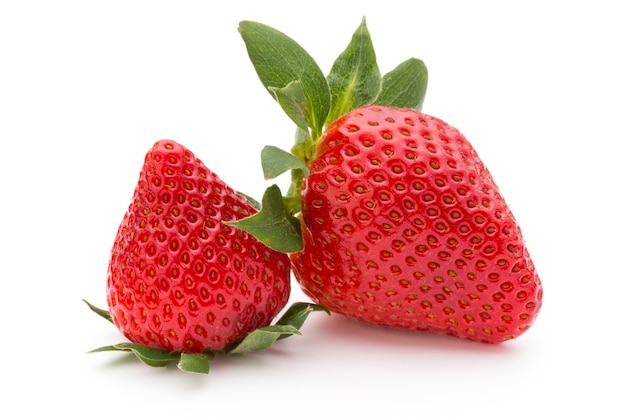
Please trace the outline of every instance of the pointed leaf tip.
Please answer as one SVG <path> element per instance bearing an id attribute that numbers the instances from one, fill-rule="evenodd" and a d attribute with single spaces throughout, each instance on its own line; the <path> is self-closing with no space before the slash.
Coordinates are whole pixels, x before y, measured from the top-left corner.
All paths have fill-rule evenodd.
<path id="1" fill-rule="evenodd" d="M 249 334 L 238 344 L 226 352 L 228 354 L 241 354 L 254 352 L 267 349 L 273 345 L 282 336 L 300 334 L 298 329 L 291 325 L 272 325 L 270 326 L 262 327 L 255 330 Z"/>
<path id="2" fill-rule="evenodd" d="M 300 329 L 311 312 L 322 311 L 330 315 L 330 310 L 320 305 L 303 302 L 294 302 L 276 323 L 278 325 L 290 325 L 299 330 Z M 288 337 L 291 335 L 282 335 L 280 339 Z"/>
<path id="3" fill-rule="evenodd" d="M 382 87 L 380 94 L 375 100 L 375 104 L 403 108 L 409 108 L 421 110 L 426 95 L 428 80 L 428 73 L 427 68 L 423 61 L 415 58 L 410 58 L 400 64 L 391 71 L 383 76 Z"/>
<path id="4" fill-rule="evenodd" d="M 179 358 L 180 354 L 175 352 L 157 349 L 134 343 L 120 343 L 114 345 L 106 346 L 92 350 L 87 353 L 92 353 L 108 351 L 112 351 L 131 352 L 144 363 L 153 367 L 161 367 L 165 366 Z"/>
<path id="5" fill-rule="evenodd" d="M 273 185 L 267 188 L 262 199 L 261 211 L 251 216 L 236 221 L 226 222 L 224 223 L 244 231 L 251 234 L 270 248 L 281 252 L 288 253 L 296 252 L 301 250 L 303 246 L 299 220 L 287 213 L 281 191 L 277 185 Z"/>
<path id="6" fill-rule="evenodd" d="M 305 163 L 291 153 L 288 152 L 274 146 L 265 146 L 261 153 L 261 159 L 264 175 L 266 180 L 273 179 L 290 170 L 297 169 L 302 170 L 305 176 L 308 175 L 309 171 Z"/>
<path id="7" fill-rule="evenodd" d="M 350 42 L 346 48 L 336 59 L 327 78 L 331 94 L 331 107 L 327 121 L 330 123 L 354 109 L 372 103 L 380 92 L 382 82 L 380 70 L 377 64 L 376 55 L 371 37 L 366 25 L 365 17 L 353 35 Z"/>
<path id="8" fill-rule="evenodd" d="M 113 321 L 109 311 L 99 308 L 93 305 L 84 299 L 82 301 L 87 304 L 87 305 L 92 311 L 96 313 L 100 316 L 104 318 L 108 321 L 112 323 L 113 323 Z"/>

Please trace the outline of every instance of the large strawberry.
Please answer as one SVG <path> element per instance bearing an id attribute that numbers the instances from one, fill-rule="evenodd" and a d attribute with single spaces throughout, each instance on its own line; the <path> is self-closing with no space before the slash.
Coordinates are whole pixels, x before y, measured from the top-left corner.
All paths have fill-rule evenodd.
<path id="1" fill-rule="evenodd" d="M 287 255 L 269 248 L 250 234 L 232 227 L 226 223 L 256 214 L 257 210 L 248 200 L 231 188 L 182 145 L 170 140 L 160 140 L 147 153 L 131 203 L 118 229 L 113 246 L 108 269 L 107 288 L 108 312 L 91 307 L 114 323 L 132 343 L 115 345 L 98 350 L 131 350 L 151 365 L 159 365 L 183 355 L 182 369 L 208 371 L 208 364 L 215 352 L 256 350 L 267 346 L 250 347 L 250 340 L 241 348 L 240 343 L 260 327 L 279 337 L 297 332 L 297 321 L 283 320 L 282 325 L 296 325 L 296 327 L 267 327 L 286 304 L 290 295 L 290 262 Z M 191 366 L 187 364 L 190 354 L 196 354 Z M 268 343 L 265 335 L 261 343 Z M 203 365 L 198 368 L 199 357 Z"/>
<path id="2" fill-rule="evenodd" d="M 403 328 L 443 332 L 478 341 L 495 343 L 516 337 L 529 328 L 541 306 L 542 288 L 517 223 L 488 171 L 466 138 L 456 129 L 441 120 L 414 110 L 369 106 L 352 111 L 328 127 L 318 143 L 302 192 L 304 250 L 293 255 L 295 276 L 304 290 L 314 301 L 336 312 L 368 322 Z"/>
<path id="3" fill-rule="evenodd" d="M 302 221 L 302 238 L 290 249 L 294 273 L 304 292 L 316 302 L 338 313 L 374 324 L 418 330 L 432 330 L 486 343 L 497 343 L 520 336 L 534 322 L 542 302 L 542 288 L 517 223 L 490 174 L 467 139 L 457 129 L 420 111 L 426 89 L 427 71 L 421 60 L 409 59 L 381 78 L 364 19 L 346 50 L 337 59 L 327 77 L 322 76 L 319 67 L 297 43 L 276 30 L 254 22 L 244 22 L 239 26 L 251 59 L 264 85 L 297 126 L 296 144 L 290 154 L 273 147 L 265 147 L 262 157 L 267 179 L 288 170 L 292 171 L 292 187 L 283 199 L 290 215 Z"/>

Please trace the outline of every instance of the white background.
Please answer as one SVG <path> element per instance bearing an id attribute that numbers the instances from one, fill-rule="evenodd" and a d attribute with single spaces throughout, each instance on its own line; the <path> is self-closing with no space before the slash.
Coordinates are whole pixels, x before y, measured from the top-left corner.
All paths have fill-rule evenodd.
<path id="1" fill-rule="evenodd" d="M 218 415 L 407 415 L 434 416 L 626 415 L 623 394 L 626 367 L 621 339 L 624 332 L 624 178 L 625 103 L 624 22 L 619 1 L 423 1 L 293 2 L 231 0 L 227 2 L 193 1 L 27 1 L 3 2 L 0 9 L 0 202 L 1 265 L 0 306 L 1 407 L 13 416 L 43 415 Z M 106 265 L 114 235 L 132 194 L 144 154 L 158 138 L 172 138 L 184 144 L 233 187 L 259 198 L 267 183 L 262 178 L 258 153 L 265 144 L 290 147 L 294 127 L 258 81 L 237 30 L 239 20 L 259 20 L 288 34 L 314 55 L 325 74 L 365 15 L 383 73 L 413 55 L 426 61 L 431 77 L 424 111 L 444 119 L 465 133 L 491 171 L 521 225 L 545 289 L 544 305 L 534 326 L 520 338 L 495 347 L 444 336 L 379 329 L 316 312 L 302 328 L 304 335 L 283 340 L 268 351 L 243 357 L 216 358 L 209 376 L 182 373 L 174 368 L 149 368 L 121 353 L 85 354 L 89 349 L 125 340 L 114 327 L 88 310 L 81 298 L 105 308 Z M 293 300 L 306 300 L 294 284 Z"/>

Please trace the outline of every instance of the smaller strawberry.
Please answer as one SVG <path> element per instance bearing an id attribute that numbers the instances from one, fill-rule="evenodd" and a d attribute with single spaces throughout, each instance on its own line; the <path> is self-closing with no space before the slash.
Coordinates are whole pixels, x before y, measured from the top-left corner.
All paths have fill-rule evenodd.
<path id="1" fill-rule="evenodd" d="M 113 322 L 132 343 L 99 349 L 133 351 L 148 364 L 161 364 L 164 357 L 168 361 L 182 354 L 182 358 L 189 358 L 189 354 L 207 354 L 205 364 L 219 351 L 255 350 L 248 341 L 242 348 L 239 343 L 258 328 L 266 328 L 286 304 L 290 295 L 290 262 L 287 255 L 271 249 L 249 234 L 225 224 L 258 213 L 252 203 L 231 188 L 182 145 L 170 140 L 162 140 L 155 143 L 146 156 L 132 200 L 117 231 L 108 267 L 107 292 L 108 312 L 91 306 L 93 310 Z M 294 321 L 284 321 L 278 324 L 289 326 L 268 329 L 277 337 L 298 333 Z"/>

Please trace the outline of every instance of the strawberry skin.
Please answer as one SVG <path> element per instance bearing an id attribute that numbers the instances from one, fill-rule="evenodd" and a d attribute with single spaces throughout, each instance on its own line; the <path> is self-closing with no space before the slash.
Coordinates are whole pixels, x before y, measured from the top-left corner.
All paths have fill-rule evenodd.
<path id="1" fill-rule="evenodd" d="M 291 255 L 295 277 L 304 291 L 312 300 L 334 312 L 374 324 L 417 330 L 428 330 L 486 343 L 498 343 L 518 337 L 533 324 L 542 304 L 542 286 L 526 247 L 519 226 L 489 173 L 471 145 L 461 133 L 441 120 L 414 110 L 375 106 L 367 106 L 350 112 L 329 126 L 320 139 L 309 165 L 311 174 L 303 180 L 302 201 L 304 250 Z"/>
<path id="2" fill-rule="evenodd" d="M 146 155 L 132 201 L 118 229 L 112 250 L 107 276 L 107 300 L 112 320 L 124 335 L 134 343 L 175 352 L 217 351 L 239 341 L 250 332 L 269 323 L 287 303 L 290 291 L 290 265 L 288 256 L 270 249 L 247 233 L 222 224 L 254 214 L 256 210 L 247 200 L 234 191 L 211 171 L 185 147 L 171 140 L 163 140 L 156 143 Z"/>

